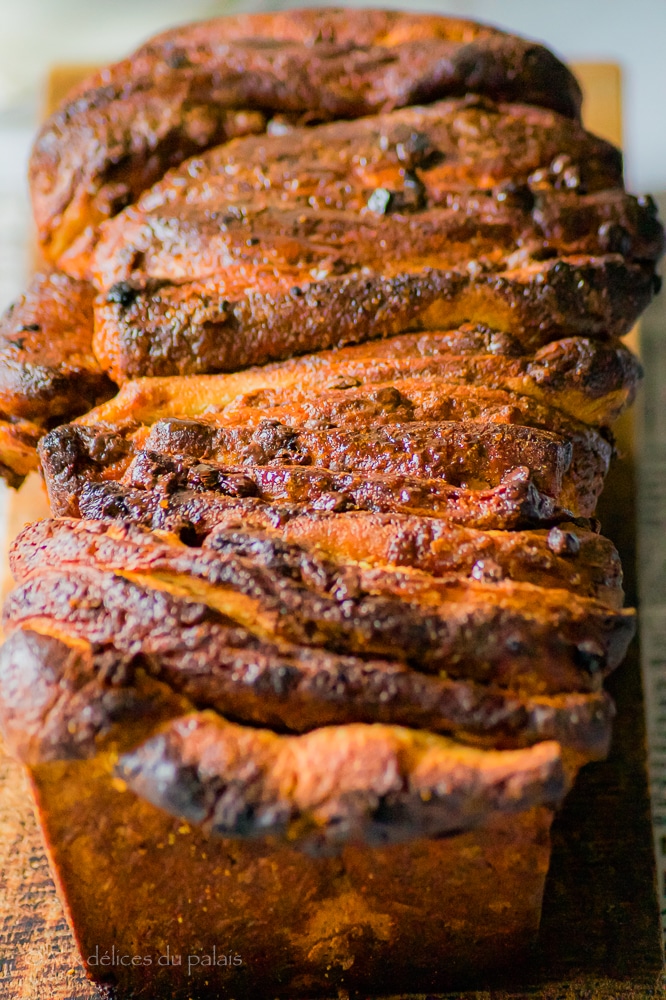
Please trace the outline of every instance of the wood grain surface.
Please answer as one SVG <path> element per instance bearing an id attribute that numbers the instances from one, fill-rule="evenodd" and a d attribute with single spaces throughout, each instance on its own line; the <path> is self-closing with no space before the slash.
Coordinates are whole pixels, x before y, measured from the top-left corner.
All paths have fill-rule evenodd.
<path id="1" fill-rule="evenodd" d="M 460 1000 L 524 1000 L 541 996 L 544 1000 L 645 1000 L 666 996 L 662 963 L 645 761 L 645 729 L 637 643 L 609 686 L 619 708 L 610 760 L 584 769 L 553 828 L 553 858 L 547 884 L 538 948 L 531 966 L 516 970 L 511 983 L 484 984 L 483 992 L 455 996 Z M 85 979 L 60 903 L 57 898 L 21 768 L 3 754 L 0 747 L 0 998 L 11 1000 L 98 1000 L 112 995 L 98 990 Z M 625 456 L 612 471 L 599 509 L 605 532 L 615 539 L 623 557 L 629 602 L 635 602 L 634 551 L 635 478 L 631 450 L 633 420 L 628 416 L 619 432 Z M 586 64 L 575 67 L 584 86 L 587 127 L 615 142 L 621 143 L 620 78 L 618 67 L 606 64 Z M 10 538 L 25 522 L 48 513 L 39 482 L 33 478 L 15 499 L 10 508 Z M 55 70 L 49 82 L 47 103 L 50 108 L 82 74 L 77 66 Z"/>

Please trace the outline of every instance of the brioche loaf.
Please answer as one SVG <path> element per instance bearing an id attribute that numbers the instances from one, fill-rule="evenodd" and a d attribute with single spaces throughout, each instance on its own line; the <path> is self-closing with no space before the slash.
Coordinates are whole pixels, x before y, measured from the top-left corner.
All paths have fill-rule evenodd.
<path id="1" fill-rule="evenodd" d="M 635 629 L 634 613 L 624 609 L 620 559 L 593 515 L 614 451 L 611 424 L 636 395 L 641 366 L 621 340 L 655 292 L 664 236 L 652 200 L 624 192 L 620 153 L 580 125 L 580 89 L 569 71 L 542 47 L 472 22 L 391 12 L 326 9 L 222 19 L 169 31 L 81 85 L 41 129 L 31 161 L 31 188 L 46 270 L 0 322 L 0 472 L 14 485 L 40 464 L 54 516 L 24 528 L 10 552 L 16 585 L 4 604 L 5 643 L 0 653 L 0 723 L 8 746 L 26 765 L 58 888 L 89 976 L 130 996 L 297 996 L 438 991 L 488 983 L 526 959 L 538 928 L 552 820 L 582 766 L 608 753 L 614 708 L 602 682 L 620 664 Z"/>

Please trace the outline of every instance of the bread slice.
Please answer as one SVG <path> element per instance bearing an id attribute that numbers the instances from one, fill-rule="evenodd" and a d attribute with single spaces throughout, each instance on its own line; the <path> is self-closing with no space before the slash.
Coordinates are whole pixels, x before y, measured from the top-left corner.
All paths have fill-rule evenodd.
<path id="1" fill-rule="evenodd" d="M 505 579 L 575 592 L 582 596 L 593 597 L 615 609 L 622 607 L 623 599 L 619 558 L 612 542 L 595 532 L 567 523 L 552 528 L 520 531 L 485 531 L 454 525 L 435 518 L 397 515 L 311 511 L 305 516 L 269 508 L 235 514 L 231 509 L 202 541 L 205 548 L 251 554 L 257 560 L 270 559 L 274 546 L 280 551 L 283 543 L 302 545 L 308 550 L 336 561 L 358 563 L 378 569 L 402 567 L 418 570 L 443 580 L 462 576 L 488 582 L 497 582 Z"/>
<path id="2" fill-rule="evenodd" d="M 19 539 L 13 567 L 20 584 L 7 599 L 4 616 L 9 627 L 51 617 L 97 645 L 112 643 L 126 652 L 142 650 L 147 654 L 211 644 L 243 647 L 252 637 L 357 655 L 395 658 L 429 675 L 445 671 L 449 676 L 494 682 L 534 694 L 598 690 L 602 677 L 620 663 L 635 629 L 632 612 L 613 611 L 595 601 L 556 590 L 507 581 L 489 582 L 457 577 L 445 582 L 418 571 L 372 570 L 336 564 L 297 545 L 275 550 L 273 558 L 262 562 L 232 551 L 198 550 L 161 541 L 136 528 L 120 531 L 66 522 L 62 529 L 40 531 L 41 541 L 34 546 L 34 532 Z M 29 545 L 30 562 L 21 559 L 21 546 Z"/>
<path id="3" fill-rule="evenodd" d="M 158 807 L 200 825 L 213 835 L 247 837 L 273 835 L 309 852 L 330 851 L 346 843 L 390 844 L 422 836 L 438 837 L 478 826 L 491 812 L 520 812 L 534 806 L 557 806 L 567 786 L 556 743 L 540 743 L 526 750 L 489 752 L 460 746 L 445 738 L 394 727 L 354 725 L 323 727 L 303 736 L 285 736 L 229 724 L 211 712 L 188 715 L 170 722 L 152 738 L 119 759 L 118 773 L 131 789 Z"/>
<path id="4" fill-rule="evenodd" d="M 650 296 L 654 262 L 663 250 L 663 235 L 652 206 L 624 195 L 617 151 L 557 114 L 521 105 L 498 105 L 484 100 L 451 100 L 353 122 L 338 122 L 285 135 L 237 140 L 189 163 L 104 227 L 89 272 L 106 298 L 96 309 L 95 352 L 115 379 L 230 369 L 412 329 L 468 321 L 482 322 L 512 332 L 533 346 L 570 333 L 583 333 L 580 318 L 585 314 L 587 334 L 623 335 Z M 69 257 L 68 267 L 87 274 L 87 254 Z"/>
<path id="5" fill-rule="evenodd" d="M 186 158 L 231 137 L 291 122 L 355 118 L 382 110 L 473 91 L 502 99 L 541 104 L 577 118 L 582 95 L 574 77 L 555 57 L 541 46 L 468 21 L 385 11 L 361 12 L 331 10 L 294 12 L 215 20 L 154 38 L 133 56 L 85 81 L 41 128 L 30 164 L 31 191 L 41 243 L 49 257 L 55 261 L 78 236 L 126 206 L 170 168 Z"/>
<path id="6" fill-rule="evenodd" d="M 533 263 L 510 270 L 472 275 L 466 270 L 445 270 L 417 261 L 413 268 L 389 261 L 376 270 L 352 272 L 348 275 L 293 280 L 286 270 L 274 277 L 271 269 L 266 282 L 241 275 L 239 284 L 223 275 L 179 284 L 156 282 L 140 285 L 120 282 L 96 302 L 94 349 L 104 368 L 117 383 L 135 377 L 194 374 L 236 369 L 304 353 L 396 335 L 407 330 L 437 330 L 468 322 L 484 324 L 516 335 L 530 349 L 573 335 L 602 338 L 626 335 L 654 295 L 653 268 L 627 263 L 618 254 L 599 257 L 572 257 Z"/>
<path id="7" fill-rule="evenodd" d="M 38 466 L 35 448 L 42 433 L 62 420 L 70 420 L 113 395 L 115 387 L 102 370 L 92 351 L 93 300 L 94 292 L 90 285 L 55 271 L 36 274 L 25 294 L 0 317 L 0 472 L 12 486 L 19 486 L 23 478 Z"/>
<path id="8" fill-rule="evenodd" d="M 126 383 L 112 400 L 81 418 L 80 423 L 122 425 L 133 422 L 149 425 L 165 417 L 194 418 L 213 417 L 238 404 L 268 408 L 284 399 L 297 403 L 309 395 L 368 388 L 376 392 L 382 384 L 393 383 L 402 392 L 402 379 L 419 379 L 425 391 L 431 380 L 441 379 L 451 386 L 469 386 L 471 390 L 505 390 L 557 409 L 586 424 L 601 426 L 610 424 L 633 400 L 643 373 L 638 359 L 619 341 L 604 342 L 584 337 L 570 337 L 531 351 L 513 335 L 485 326 L 462 324 L 458 327 L 404 334 L 386 339 L 312 354 L 278 363 L 220 375 L 141 379 Z"/>
<path id="9" fill-rule="evenodd" d="M 353 121 L 292 130 L 286 134 L 237 139 L 190 160 L 153 187 L 134 206 L 103 226 L 91 259 L 72 250 L 60 260 L 67 270 L 90 275 L 104 291 L 121 281 L 161 280 L 179 282 L 232 271 L 241 253 L 246 264 L 254 262 L 258 279 L 279 264 L 302 270 L 301 284 L 318 270 L 336 274 L 391 258 L 400 261 L 435 258 L 443 269 L 473 259 L 479 269 L 499 269 L 511 254 L 558 256 L 620 252 L 629 259 L 653 261 L 663 249 L 663 235 L 651 204 L 624 194 L 618 150 L 561 116 L 525 105 L 498 105 L 491 101 L 466 97 Z"/>

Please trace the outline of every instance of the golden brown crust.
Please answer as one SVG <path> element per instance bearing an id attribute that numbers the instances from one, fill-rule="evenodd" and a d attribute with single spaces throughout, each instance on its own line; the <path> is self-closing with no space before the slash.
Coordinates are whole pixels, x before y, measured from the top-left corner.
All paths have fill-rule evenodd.
<path id="1" fill-rule="evenodd" d="M 138 450 L 127 467 L 132 444 L 113 428 L 106 434 L 98 428 L 66 425 L 46 435 L 38 446 L 53 514 L 62 515 L 133 518 L 128 509 L 137 499 L 140 507 L 169 513 L 172 503 L 200 499 L 200 516 L 196 518 L 197 531 L 215 524 L 221 510 L 240 504 L 248 508 L 268 504 L 287 505 L 302 510 L 361 510 L 418 514 L 444 517 L 456 523 L 482 528 L 513 528 L 552 523 L 571 518 L 571 514 L 537 488 L 529 468 L 521 466 L 507 473 L 498 487 L 475 489 L 451 486 L 441 480 L 398 474 L 337 473 L 305 466 L 225 466 Z M 112 509 L 102 513 L 83 515 L 84 508 L 91 511 L 99 502 L 105 510 L 108 498 Z"/>
<path id="2" fill-rule="evenodd" d="M 578 339 L 553 343 L 530 357 L 511 339 L 482 328 L 464 327 L 457 331 L 402 336 L 375 345 L 335 351 L 229 376 L 144 381 L 128 385 L 116 399 L 87 415 L 79 424 L 58 429 L 45 438 L 40 450 L 52 504 L 57 513 L 74 513 L 85 482 L 124 480 L 127 485 L 154 487 L 156 472 L 143 481 L 130 463 L 140 454 L 139 468 L 147 469 L 144 458 L 160 463 L 169 456 L 207 463 L 244 473 L 243 493 L 267 501 L 313 502 L 327 492 L 352 494 L 347 507 L 397 511 L 397 499 L 372 499 L 358 476 L 396 477 L 439 479 L 466 490 L 494 489 L 519 468 L 527 468 L 538 491 L 575 516 L 592 516 L 613 449 L 607 438 L 555 407 L 595 420 L 619 408 L 623 397 L 631 396 L 639 371 L 631 355 L 621 345 L 599 345 Z M 260 468 L 291 468 L 292 493 L 279 493 L 278 480 Z M 413 509 L 421 502 L 405 497 Z M 317 478 L 317 470 L 327 470 L 324 479 Z"/>
<path id="3" fill-rule="evenodd" d="M 284 736 L 234 725 L 211 713 L 197 713 L 171 721 L 149 740 L 120 758 L 117 772 L 130 788 L 156 806 L 186 818 L 214 836 L 247 838 L 271 835 L 309 853 L 334 852 L 346 843 L 392 844 L 422 836 L 440 836 L 469 829 L 483 822 L 490 813 L 520 812 L 535 806 L 557 807 L 568 788 L 557 743 L 542 743 L 521 751 L 484 751 L 463 747 L 445 738 L 394 727 L 354 725 L 323 727 L 303 736 Z"/>
<path id="4" fill-rule="evenodd" d="M 126 383 L 114 398 L 81 418 L 78 423 L 126 425 L 129 421 L 149 425 L 165 417 L 199 418 L 221 414 L 239 404 L 267 406 L 286 398 L 297 403 L 313 394 L 368 388 L 375 392 L 382 384 L 391 383 L 401 392 L 404 379 L 418 379 L 424 387 L 437 378 L 452 386 L 469 386 L 471 390 L 499 390 L 511 392 L 564 412 L 573 418 L 594 425 L 609 425 L 633 399 L 643 373 L 638 359 L 619 341 L 604 343 L 580 337 L 553 342 L 531 353 L 512 336 L 486 327 L 464 324 L 457 328 L 400 335 L 384 340 L 319 353 L 242 372 L 208 376 L 141 379 Z"/>
<path id="5" fill-rule="evenodd" d="M 26 475 L 38 467 L 36 445 L 43 432 L 57 423 L 71 419 L 113 395 L 115 387 L 100 367 L 92 352 L 93 288 L 56 271 L 36 274 L 24 295 L 0 317 L 0 475 L 12 486 L 18 487 Z"/>
<path id="6" fill-rule="evenodd" d="M 54 422 L 70 419 L 112 395 L 114 387 L 101 369 L 92 352 L 92 334 L 94 289 L 86 283 L 74 280 L 58 271 L 36 274 L 24 295 L 6 311 L 0 320 L 0 414 L 7 418 L 19 418 L 33 421 L 44 427 L 53 426 Z"/>
<path id="7" fill-rule="evenodd" d="M 628 212 L 626 220 L 641 242 L 651 233 L 659 240 L 659 225 L 648 221 L 656 213 L 653 204 L 639 204 L 623 195 L 621 154 L 614 146 L 584 130 L 578 123 L 526 103 L 504 104 L 470 94 L 429 105 L 404 108 L 350 122 L 338 121 L 306 129 L 287 126 L 272 134 L 236 139 L 194 157 L 153 186 L 126 215 L 130 225 L 159 219 L 173 201 L 196 216 L 205 202 L 218 209 L 226 205 L 269 206 L 287 209 L 352 210 L 366 214 L 411 212 L 438 206 L 452 208 L 512 214 L 514 219 L 534 209 L 536 223 L 562 215 L 567 219 L 573 207 L 609 214 L 604 221 L 613 221 L 614 212 Z M 385 206 L 367 203 L 377 189 L 394 193 Z M 118 231 L 117 221 L 104 224 L 104 234 Z M 596 227 L 589 234 L 580 229 L 578 238 L 594 238 Z"/>
<path id="8" fill-rule="evenodd" d="M 106 290 L 121 281 L 196 280 L 223 271 L 232 284 L 234 260 L 241 253 L 259 283 L 271 267 L 291 268 L 293 283 L 304 284 L 315 270 L 338 274 L 389 259 L 410 263 L 432 259 L 443 269 L 474 259 L 478 270 L 499 270 L 516 250 L 524 257 L 622 252 L 628 259 L 653 260 L 662 252 L 663 234 L 652 207 L 623 194 L 621 162 L 615 149 L 562 117 L 522 105 L 497 105 L 488 101 L 461 99 L 370 118 L 231 142 L 187 163 L 149 191 L 137 204 L 103 226 L 89 266 L 98 288 Z M 85 272 L 87 261 L 73 252 L 67 255 L 67 268 Z"/>
<path id="9" fill-rule="evenodd" d="M 593 431 L 554 434 L 547 430 L 499 421 L 422 421 L 358 424 L 309 430 L 273 419 L 260 420 L 255 429 L 240 423 L 219 426 L 215 423 L 167 418 L 125 436 L 122 432 L 114 436 L 107 425 L 63 428 L 53 433 L 43 447 L 47 474 L 54 494 L 52 451 L 77 434 L 87 460 L 91 478 L 118 479 L 124 472 L 131 477 L 130 463 L 141 449 L 153 455 L 181 457 L 236 468 L 300 466 L 337 473 L 370 474 L 374 476 L 405 476 L 442 481 L 464 489 L 481 490 L 498 486 L 518 468 L 530 468 L 536 488 L 576 516 L 588 517 L 593 515 L 611 457 L 612 445 Z M 79 479 L 85 476 L 85 457 L 78 470 Z"/>
<path id="10" fill-rule="evenodd" d="M 428 378 L 404 377 L 396 385 L 395 380 L 359 385 L 360 379 L 350 377 L 345 387 L 343 374 L 339 380 L 340 388 L 321 386 L 319 390 L 296 386 L 285 388 L 269 386 L 240 394 L 225 406 L 211 393 L 201 394 L 200 415 L 190 414 L 186 403 L 184 414 L 161 414 L 158 405 L 153 415 L 147 414 L 137 422 L 149 427 L 162 420 L 178 419 L 203 422 L 215 427 L 243 426 L 251 431 L 269 419 L 297 429 L 312 431 L 330 428 L 383 426 L 416 421 L 469 421 L 539 427 L 572 436 L 577 432 L 593 438 L 597 432 L 553 407 L 506 390 L 456 384 L 434 375 Z M 95 415 L 91 413 L 85 417 L 86 426 L 94 425 Z M 205 407 L 204 398 L 211 404 Z"/>
<path id="11" fill-rule="evenodd" d="M 91 758 L 114 740 L 131 747 L 134 738 L 145 739 L 151 726 L 164 718 L 207 707 L 233 719 L 283 732 L 307 732 L 321 726 L 357 722 L 401 725 L 454 736 L 458 742 L 493 749 L 519 748 L 550 739 L 587 760 L 604 758 L 608 751 L 614 708 L 609 696 L 599 693 L 530 696 L 468 681 L 420 674 L 395 660 L 363 659 L 322 651 L 256 641 L 244 647 L 214 642 L 198 649 L 163 650 L 148 657 L 135 650 L 131 655 L 112 646 L 94 647 L 66 625 L 45 618 L 14 630 L 0 653 L 3 696 L 0 706 L 0 725 L 10 750 L 26 763 Z"/>
<path id="12" fill-rule="evenodd" d="M 335 448 L 346 441 L 344 462 L 354 463 L 354 452 L 364 446 L 364 458 L 370 469 L 374 444 L 379 440 L 380 428 L 390 428 L 382 455 L 397 462 L 395 439 L 400 438 L 399 452 L 411 472 L 433 459 L 423 451 L 407 460 L 404 454 L 414 447 L 415 433 L 422 441 L 438 439 L 438 458 L 444 478 L 461 485 L 490 479 L 492 425 L 512 425 L 554 432 L 572 448 L 570 465 L 565 458 L 558 473 L 553 440 L 523 430 L 514 437 L 506 426 L 502 432 L 504 460 L 509 460 L 513 442 L 523 441 L 520 463 L 541 470 L 534 480 L 542 485 L 550 468 L 558 480 L 563 471 L 563 479 L 557 488 L 560 503 L 583 516 L 593 514 L 612 455 L 612 444 L 598 432 L 535 400 L 504 391 L 448 384 L 444 379 L 433 378 L 381 383 L 359 389 L 351 383 L 347 388 L 328 391 L 260 390 L 241 396 L 215 414 L 206 406 L 205 420 L 163 418 L 153 423 L 146 438 L 147 428 L 132 432 L 132 441 L 151 450 L 186 455 L 195 447 L 199 457 L 221 459 L 231 446 L 242 449 L 242 461 L 248 464 L 279 464 L 290 460 L 319 465 L 324 457 L 319 444 L 324 438 L 329 454 L 327 468 L 341 467 Z M 463 459 L 445 457 L 445 440 L 462 442 L 466 434 L 470 439 Z M 226 436 L 217 428 L 234 428 Z"/>
<path id="13" fill-rule="evenodd" d="M 434 422 L 423 421 L 354 429 L 300 430 L 274 420 L 260 422 L 256 430 L 240 424 L 220 427 L 207 422 L 170 418 L 156 422 L 146 436 L 140 433 L 142 450 L 152 455 L 180 457 L 228 467 L 302 467 L 340 473 L 419 477 L 425 480 L 439 480 L 464 489 L 484 490 L 501 484 L 505 476 L 519 467 L 530 467 L 537 488 L 577 515 L 592 515 L 610 453 L 599 452 L 593 470 L 588 456 L 587 482 L 582 483 L 571 474 L 572 446 L 564 437 L 545 431 L 513 424 L 460 421 Z M 100 462 L 104 452 L 109 456 L 124 451 L 121 434 L 115 443 L 106 426 L 87 425 L 85 429 L 71 426 L 69 433 L 79 433 L 98 475 L 110 479 L 113 473 Z M 131 438 L 125 442 L 127 477 L 134 476 L 130 461 L 138 453 Z M 55 432 L 55 438 L 64 438 L 64 428 Z"/>
<path id="14" fill-rule="evenodd" d="M 599 432 L 529 398 L 500 390 L 451 385 L 436 377 L 428 379 L 401 379 L 397 387 L 392 381 L 359 389 L 351 383 L 348 388 L 309 392 L 268 390 L 242 395 L 217 414 L 207 408 L 204 421 L 164 419 L 154 423 L 147 439 L 138 431 L 132 436 L 150 450 L 187 454 L 195 442 L 210 441 L 200 456 L 220 458 L 229 445 L 214 428 L 242 428 L 241 436 L 234 435 L 235 446 L 246 437 L 242 459 L 249 464 L 284 463 L 288 453 L 298 451 L 298 460 L 320 464 L 322 456 L 316 444 L 323 436 L 332 456 L 339 441 L 350 440 L 345 450 L 345 462 L 354 463 L 353 453 L 364 443 L 366 462 L 371 463 L 373 441 L 378 441 L 378 428 L 391 427 L 384 454 L 395 453 L 395 438 L 400 435 L 400 452 L 408 451 L 415 432 L 425 441 L 425 433 L 437 435 L 443 475 L 451 482 L 488 480 L 486 469 L 491 453 L 481 454 L 489 443 L 493 424 L 536 428 L 557 434 L 572 447 L 571 464 L 564 471 L 559 502 L 584 516 L 592 515 L 612 456 L 612 445 Z M 514 439 L 506 428 L 505 458 L 511 453 L 510 441 L 522 437 L 525 446 L 520 464 L 555 470 L 558 460 L 545 439 L 523 430 Z M 442 453 L 444 439 L 435 424 L 443 430 L 442 420 L 448 422 L 447 441 L 470 435 L 470 443 L 464 457 L 452 467 Z M 282 440 L 278 454 L 271 451 L 270 442 L 276 443 Z M 418 467 L 419 460 L 414 456 L 408 465 L 412 471 Z M 470 422 L 481 424 L 476 433 Z M 346 434 L 338 435 L 334 430 L 343 429 Z M 536 456 L 541 446 L 542 461 Z M 423 453 L 422 463 L 429 461 Z"/>
<path id="15" fill-rule="evenodd" d="M 138 428 L 128 427 L 133 448 L 140 446 L 155 452 L 192 456 L 235 464 L 313 464 L 339 470 L 345 467 L 359 471 L 364 463 L 374 472 L 403 466 L 411 475 L 418 469 L 460 485 L 490 483 L 495 473 L 504 474 L 518 445 L 520 464 L 533 467 L 537 484 L 574 512 L 586 517 L 593 514 L 612 453 L 612 444 L 597 431 L 533 400 L 499 390 L 453 386 L 436 377 L 427 379 L 402 379 L 398 384 L 382 383 L 359 390 L 352 383 L 345 389 L 317 392 L 262 390 L 240 396 L 224 408 L 211 392 L 208 407 L 200 400 L 204 420 L 163 417 Z M 559 452 L 553 435 L 541 435 L 541 431 L 555 432 L 561 440 Z M 102 424 L 99 431 L 108 442 L 108 425 Z M 503 454 L 499 467 L 493 441 Z M 464 451 L 451 454 L 457 442 Z M 436 441 L 437 457 L 429 446 Z M 94 428 L 90 414 L 86 426 Z M 534 434 L 525 428 L 538 428 Z"/>
<path id="16" fill-rule="evenodd" d="M 390 267 L 382 268 L 380 273 L 309 281 L 296 295 L 290 292 L 290 284 L 273 279 L 270 288 L 229 298 L 226 279 L 219 277 L 181 285 L 161 284 L 139 288 L 121 283 L 96 302 L 94 349 L 104 367 L 118 383 L 134 377 L 193 374 L 236 369 L 308 352 L 391 336 L 410 330 L 441 330 L 470 321 L 514 334 L 529 350 L 570 335 L 605 338 L 625 335 L 653 296 L 652 270 L 626 263 L 617 254 L 598 258 L 576 257 L 528 265 L 519 270 L 470 276 L 466 271 L 441 270 L 431 267 L 389 275 Z"/>
<path id="17" fill-rule="evenodd" d="M 428 574 L 336 564 L 301 547 L 264 539 L 248 540 L 248 551 L 223 548 L 200 550 L 159 540 L 136 528 L 126 529 L 66 522 L 61 526 L 30 529 L 16 542 L 13 566 L 20 583 L 4 605 L 7 626 L 51 618 L 94 644 L 113 643 L 125 653 L 140 649 L 146 656 L 214 643 L 243 648 L 257 639 L 400 660 L 425 673 L 447 672 L 450 676 L 497 683 L 532 693 L 598 689 L 600 677 L 620 663 L 635 626 L 630 612 L 614 612 L 597 602 L 541 587 L 504 581 L 482 582 L 467 578 L 436 580 Z"/>
<path id="18" fill-rule="evenodd" d="M 405 567 L 431 574 L 436 578 L 465 577 L 491 582 L 505 579 L 568 590 L 597 599 L 615 609 L 621 608 L 623 601 L 621 569 L 618 556 L 612 542 L 600 535 L 572 524 L 562 524 L 553 528 L 521 531 L 483 531 L 450 524 L 434 518 L 362 513 L 338 513 L 314 511 L 301 515 L 269 509 L 238 512 L 230 510 L 204 538 L 203 546 L 222 550 L 249 547 L 249 551 L 258 551 L 247 537 L 278 539 L 303 546 L 336 561 L 361 563 L 377 568 Z"/>
<path id="19" fill-rule="evenodd" d="M 86 482 L 74 491 L 56 486 L 53 492 L 52 512 L 61 516 L 77 516 L 93 519 L 117 519 L 175 533 L 193 542 L 201 538 L 228 516 L 259 516 L 268 518 L 271 525 L 280 525 L 292 517 L 325 511 L 355 510 L 364 513 L 379 509 L 384 512 L 442 519 L 445 523 L 481 529 L 500 529 L 513 530 L 541 523 L 556 524 L 566 519 L 564 512 L 557 511 L 540 496 L 526 474 L 491 491 L 439 491 L 436 502 L 415 489 L 413 483 L 374 483 L 370 489 L 339 493 L 304 489 L 306 483 L 292 484 L 291 491 L 274 487 L 275 501 L 244 495 L 247 480 L 240 476 L 228 476 L 225 492 L 203 489 L 200 484 L 177 486 L 165 496 L 162 491 L 128 487 L 116 482 Z M 324 487 L 337 485 L 324 479 Z M 289 499 L 294 493 L 304 499 Z"/>
<path id="20" fill-rule="evenodd" d="M 331 10 L 222 19 L 184 28 L 152 40 L 132 57 L 83 83 L 42 128 L 31 161 L 32 196 L 42 244 L 54 259 L 82 232 L 125 206 L 168 169 L 194 153 L 233 135 L 264 128 L 268 117 L 282 113 L 311 120 L 358 117 L 386 108 L 407 105 L 473 90 L 503 99 L 518 99 L 555 108 L 577 118 L 581 93 L 571 73 L 541 46 L 468 22 L 380 11 L 369 13 Z M 255 113 L 238 115 L 233 109 L 248 109 Z"/>
<path id="21" fill-rule="evenodd" d="M 281 584 L 278 595 L 251 597 L 242 589 L 214 588 L 185 576 L 152 579 L 149 574 L 113 573 L 79 566 L 50 571 L 15 587 L 5 603 L 5 627 L 47 628 L 49 621 L 99 646 L 112 644 L 127 656 L 135 649 L 148 658 L 162 655 L 172 663 L 176 656 L 192 658 L 194 668 L 200 648 L 211 646 L 225 662 L 232 661 L 234 649 L 254 648 L 253 636 L 289 646 L 300 645 L 354 656 L 395 659 L 431 676 L 443 671 L 453 678 L 491 684 L 534 695 L 599 691 L 602 678 L 622 661 L 636 625 L 632 615 L 593 607 L 580 601 L 570 608 L 562 606 L 562 594 L 517 593 L 505 587 L 478 593 L 471 587 L 451 589 L 439 605 L 420 605 L 413 600 L 363 593 L 347 602 Z M 201 669 L 210 669 L 208 654 L 204 653 Z M 290 621 L 274 621 L 277 615 L 292 616 Z"/>
<path id="22" fill-rule="evenodd" d="M 131 377 L 234 369 L 312 350 L 461 321 L 482 322 L 506 330 L 533 347 L 570 333 L 604 336 L 625 334 L 651 295 L 653 264 L 663 249 L 663 234 L 651 205 L 625 196 L 615 151 L 565 119 L 540 109 L 461 100 L 403 110 L 384 116 L 232 142 L 177 172 L 105 227 L 90 269 L 101 295 L 96 310 L 96 352 L 119 382 Z M 69 264 L 85 271 L 87 262 L 71 258 Z"/>

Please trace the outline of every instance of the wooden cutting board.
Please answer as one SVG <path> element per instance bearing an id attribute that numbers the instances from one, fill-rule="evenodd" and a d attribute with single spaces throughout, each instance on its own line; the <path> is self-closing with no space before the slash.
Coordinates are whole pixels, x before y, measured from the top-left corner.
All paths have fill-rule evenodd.
<path id="1" fill-rule="evenodd" d="M 610 760 L 585 768 L 553 828 L 553 860 L 547 883 L 538 949 L 531 967 L 515 970 L 515 980 L 475 994 L 456 995 L 457 1000 L 521 1000 L 538 997 L 548 1000 L 638 1000 L 666 996 L 662 971 L 661 939 L 646 772 L 645 729 L 637 642 L 633 644 L 627 661 L 608 686 L 619 708 Z M 86 980 L 52 882 L 22 770 L 0 750 L 0 997 L 10 1000 L 97 1000 L 104 995 Z M 628 601 L 635 604 L 635 473 L 633 459 L 633 418 L 629 413 L 616 430 L 623 458 L 613 468 L 599 510 L 605 532 L 616 541 L 624 563 Z M 585 91 L 586 127 L 621 146 L 621 79 L 617 65 L 591 63 L 574 67 Z M 10 503 L 8 537 L 13 537 L 23 524 L 48 513 L 40 481 L 34 476 Z M 57 67 L 49 79 L 47 108 L 51 108 L 91 67 Z"/>

